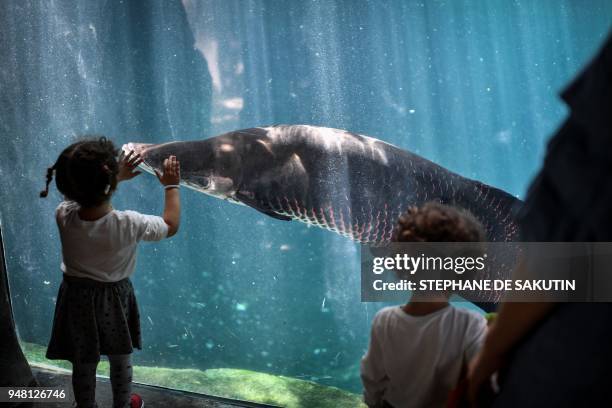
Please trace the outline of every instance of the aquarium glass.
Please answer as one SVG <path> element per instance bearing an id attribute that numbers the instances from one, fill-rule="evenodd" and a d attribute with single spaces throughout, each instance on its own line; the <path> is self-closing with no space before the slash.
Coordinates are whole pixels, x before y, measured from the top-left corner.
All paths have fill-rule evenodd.
<path id="1" fill-rule="evenodd" d="M 308 124 L 345 129 L 378 138 L 418 154 L 466 177 L 477 179 L 522 198 L 542 159 L 548 139 L 568 112 L 558 95 L 602 44 L 611 26 L 611 1 L 330 1 L 184 0 L 35 1 L 7 0 L 0 2 L 0 207 L 14 311 L 20 338 L 31 361 L 68 367 L 65 363 L 45 361 L 43 355 L 50 333 L 57 291 L 61 280 L 59 239 L 53 211 L 62 198 L 53 185 L 48 199 L 38 199 L 46 171 L 63 148 L 85 134 L 107 135 L 119 146 L 130 141 L 154 143 L 203 139 L 232 130 L 271 124 Z M 132 277 L 140 307 L 144 347 L 134 354 L 137 381 L 198 392 L 294 407 L 357 406 L 360 392 L 359 361 L 367 346 L 371 319 L 382 304 L 360 302 L 359 245 L 326 230 L 274 219 L 248 208 L 184 189 L 181 194 L 183 208 L 181 232 L 170 240 L 140 245 L 137 269 Z M 164 193 L 154 175 L 144 174 L 120 186 L 113 200 L 114 208 L 161 214 Z"/>

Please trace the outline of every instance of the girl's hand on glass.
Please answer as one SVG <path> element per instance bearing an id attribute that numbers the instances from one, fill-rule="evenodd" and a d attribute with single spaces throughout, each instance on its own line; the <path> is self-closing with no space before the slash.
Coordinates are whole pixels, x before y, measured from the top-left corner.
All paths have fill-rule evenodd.
<path id="1" fill-rule="evenodd" d="M 163 174 L 155 169 L 155 173 L 159 180 L 161 184 L 165 186 L 172 185 L 178 185 L 180 182 L 180 164 L 176 157 L 172 155 L 163 161 Z"/>
<path id="2" fill-rule="evenodd" d="M 133 171 L 137 166 L 142 163 L 143 160 L 140 155 L 131 150 L 126 156 L 122 150 L 119 159 L 119 171 L 117 177 L 117 182 L 119 182 L 131 179 L 137 176 L 142 173 L 139 171 Z"/>

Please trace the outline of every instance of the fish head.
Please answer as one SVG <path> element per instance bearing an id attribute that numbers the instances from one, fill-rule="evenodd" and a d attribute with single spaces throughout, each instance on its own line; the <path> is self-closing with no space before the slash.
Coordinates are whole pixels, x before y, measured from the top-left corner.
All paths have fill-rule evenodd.
<path id="1" fill-rule="evenodd" d="M 229 140 L 222 140 L 217 137 L 199 141 L 173 142 L 160 144 L 130 143 L 123 145 L 122 150 L 126 153 L 133 151 L 141 156 L 143 162 L 138 166 L 148 172 L 153 174 L 157 171 L 163 174 L 163 166 L 164 160 L 171 156 L 175 156 L 180 164 L 181 184 L 198 191 L 222 199 L 227 199 L 233 196 L 242 177 L 241 159 L 239 149 Z"/>

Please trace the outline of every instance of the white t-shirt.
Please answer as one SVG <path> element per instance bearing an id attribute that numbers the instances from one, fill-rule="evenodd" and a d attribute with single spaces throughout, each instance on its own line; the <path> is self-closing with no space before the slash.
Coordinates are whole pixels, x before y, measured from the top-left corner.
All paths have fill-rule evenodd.
<path id="1" fill-rule="evenodd" d="M 160 216 L 144 215 L 134 211 L 122 211 L 112 210 L 101 218 L 94 221 L 81 220 L 78 214 L 79 205 L 71 201 L 64 201 L 56 208 L 56 218 L 61 238 L 63 261 L 60 267 L 65 274 L 72 276 L 92 279 L 105 282 L 115 282 L 130 276 L 134 272 L 136 259 L 136 251 L 138 242 L 142 240 L 149 241 L 157 241 L 166 237 L 168 233 L 168 226 Z"/>
<path id="2" fill-rule="evenodd" d="M 398 306 L 384 308 L 377 313 L 373 321 L 369 348 L 361 363 L 361 375 L 364 386 L 364 401 L 370 406 L 375 406 L 384 399 L 395 408 L 414 407 L 424 408 L 431 407 L 445 407 L 449 392 L 456 387 L 464 367 L 474 356 L 481 346 L 485 336 L 486 322 L 484 317 L 473 311 L 454 307 L 450 305 L 433 313 L 423 316 L 413 316 L 406 313 Z"/>

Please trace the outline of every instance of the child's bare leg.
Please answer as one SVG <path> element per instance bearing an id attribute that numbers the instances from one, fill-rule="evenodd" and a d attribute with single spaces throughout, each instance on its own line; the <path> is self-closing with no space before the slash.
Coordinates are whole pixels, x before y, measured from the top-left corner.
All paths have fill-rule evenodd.
<path id="1" fill-rule="evenodd" d="M 75 362 L 73 366 L 72 382 L 75 399 L 78 408 L 92 408 L 96 407 L 95 397 L 96 379 L 96 373 L 97 363 L 83 363 Z"/>
<path id="2" fill-rule="evenodd" d="M 113 395 L 113 408 L 123 408 L 127 407 L 130 401 L 132 381 L 132 371 L 131 354 L 125 354 L 121 355 L 107 355 L 110 363 L 110 376 Z"/>

